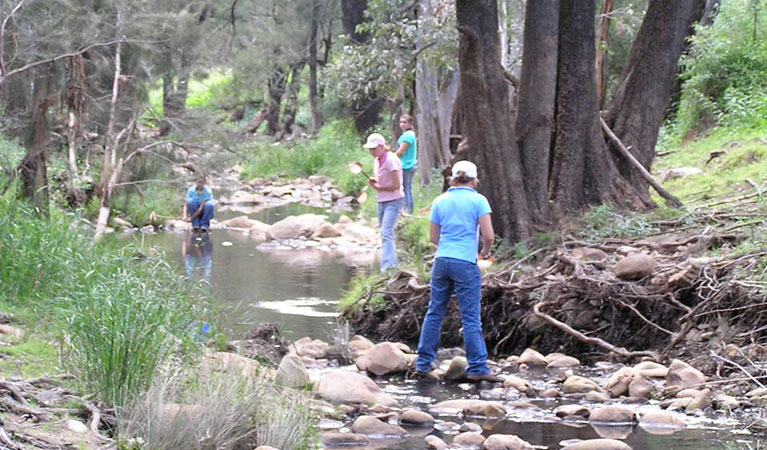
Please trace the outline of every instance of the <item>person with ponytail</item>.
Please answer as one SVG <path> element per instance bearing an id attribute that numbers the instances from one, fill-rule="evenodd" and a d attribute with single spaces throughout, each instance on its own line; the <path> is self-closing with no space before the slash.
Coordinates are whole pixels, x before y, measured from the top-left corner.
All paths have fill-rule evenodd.
<path id="1" fill-rule="evenodd" d="M 416 361 L 416 375 L 427 378 L 435 378 L 431 371 L 440 343 L 441 326 L 451 295 L 455 292 L 462 320 L 464 345 L 468 362 L 466 373 L 468 379 L 474 381 L 497 381 L 497 377 L 491 372 L 487 363 L 487 352 L 482 330 L 481 317 L 481 276 L 477 258 L 480 234 L 482 238 L 481 254 L 483 258 L 489 257 L 494 235 L 490 214 L 491 209 L 487 199 L 476 191 L 478 182 L 476 165 L 468 161 L 460 161 L 452 166 L 451 187 L 435 199 L 431 207 L 430 222 L 430 241 L 438 246 L 431 274 L 431 287 L 430 300 L 421 330 Z"/>

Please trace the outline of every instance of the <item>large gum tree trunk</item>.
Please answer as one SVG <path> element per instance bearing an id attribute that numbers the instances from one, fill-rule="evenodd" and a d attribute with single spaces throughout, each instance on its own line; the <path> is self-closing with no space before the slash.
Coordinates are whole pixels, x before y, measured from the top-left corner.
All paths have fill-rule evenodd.
<path id="1" fill-rule="evenodd" d="M 551 221 L 547 189 L 555 108 L 557 77 L 559 19 L 559 0 L 537 0 L 527 3 L 524 32 L 523 63 L 521 74 L 515 128 L 521 156 L 529 209 L 537 226 L 547 227 Z"/>
<path id="2" fill-rule="evenodd" d="M 456 0 L 457 23 L 460 34 L 459 57 L 461 91 L 464 99 L 465 133 L 469 145 L 468 157 L 479 166 L 480 190 L 487 198 L 494 209 L 493 224 L 497 233 L 513 241 L 528 239 L 532 232 L 532 222 L 528 212 L 522 175 L 521 162 L 513 130 L 507 87 L 499 60 L 498 16 L 496 0 Z"/>
<path id="3" fill-rule="evenodd" d="M 309 54 L 309 96 L 311 112 L 311 131 L 314 133 L 318 132 L 322 124 L 322 120 L 318 105 L 318 91 L 317 68 L 318 63 L 317 52 L 319 20 L 320 10 L 320 0 L 312 0 L 312 17 L 310 31 Z"/>
<path id="4" fill-rule="evenodd" d="M 549 186 L 549 191 L 556 218 L 561 220 L 571 213 L 588 205 L 609 202 L 624 204 L 629 203 L 635 207 L 645 207 L 620 176 L 607 152 L 607 147 L 602 136 L 597 102 L 595 72 L 594 18 L 595 0 L 560 0 L 559 61 L 558 65 L 556 130 L 555 142 Z"/>
<path id="5" fill-rule="evenodd" d="M 706 0 L 650 0 L 643 22 L 632 46 L 619 83 L 612 96 L 605 119 L 608 125 L 643 166 L 649 170 L 652 163 L 659 130 L 663 122 L 677 75 L 677 64 L 683 50 L 686 38 L 692 29 L 691 25 L 701 18 Z M 640 177 L 624 159 L 618 159 L 618 168 L 624 176 L 630 179 L 631 183 L 646 202 L 650 201 L 647 181 Z"/>
<path id="6" fill-rule="evenodd" d="M 269 102 L 267 106 L 266 116 L 267 126 L 267 133 L 271 136 L 275 136 L 279 131 L 279 118 L 282 99 L 285 92 L 288 72 L 283 67 L 275 66 L 268 82 L 268 86 Z"/>
<path id="7" fill-rule="evenodd" d="M 301 75 L 305 63 L 303 60 L 291 65 L 290 69 L 291 75 L 291 79 L 289 83 L 286 95 L 285 106 L 283 114 L 283 121 L 282 128 L 284 137 L 292 134 L 294 127 L 298 106 L 298 95 L 300 87 Z"/>
<path id="8" fill-rule="evenodd" d="M 49 198 L 47 174 L 47 148 L 50 132 L 48 116 L 48 109 L 54 97 L 54 88 L 52 75 L 47 68 L 40 70 L 45 74 L 36 78 L 33 90 L 30 107 L 32 115 L 31 131 L 27 141 L 27 151 L 18 168 L 19 175 L 22 183 L 22 196 L 28 200 L 38 213 L 47 216 L 49 212 L 48 205 Z"/>

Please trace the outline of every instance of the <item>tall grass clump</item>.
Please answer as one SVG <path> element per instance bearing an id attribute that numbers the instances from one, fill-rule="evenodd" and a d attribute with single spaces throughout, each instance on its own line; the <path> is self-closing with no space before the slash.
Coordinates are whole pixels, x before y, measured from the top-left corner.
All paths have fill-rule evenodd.
<path id="1" fill-rule="evenodd" d="M 313 175 L 323 175 L 331 177 L 345 194 L 357 192 L 367 184 L 363 176 L 350 174 L 347 164 L 352 161 L 360 161 L 367 166 L 366 173 L 372 173 L 372 162 L 368 152 L 362 148 L 362 139 L 355 131 L 351 120 L 336 120 L 323 127 L 317 137 L 295 143 L 268 144 L 268 143 L 257 144 L 244 168 L 242 176 L 247 179 L 255 177 L 281 176 L 286 177 L 307 177 Z"/>
<path id="2" fill-rule="evenodd" d="M 689 54 L 682 60 L 684 84 L 676 122 L 677 134 L 684 135 L 716 125 L 724 125 L 729 127 L 767 129 L 767 96 L 763 95 L 767 88 L 767 79 L 764 75 L 767 71 L 767 21 L 763 20 L 767 9 L 767 0 L 731 0 L 720 4 L 718 13 L 713 24 L 707 27 L 699 26 L 692 40 Z"/>
<path id="3" fill-rule="evenodd" d="M 138 398 L 136 402 L 117 415 L 122 440 L 142 445 L 125 445 L 129 448 L 133 447 L 157 449 L 227 449 L 250 448 L 266 445 L 285 450 L 296 450 L 309 448 L 312 438 L 311 420 L 307 395 L 299 391 L 286 390 L 267 381 L 245 376 L 239 371 L 214 372 L 200 371 L 191 375 L 171 377 L 153 385 L 146 395 Z"/>
<path id="4" fill-rule="evenodd" d="M 192 293 L 179 276 L 163 260 L 133 258 L 134 251 L 129 249 L 118 252 L 105 245 L 93 245 L 88 238 L 79 233 L 73 216 L 61 214 L 54 209 L 51 219 L 40 218 L 23 203 L 0 197 L 0 225 L 6 234 L 0 242 L 0 293 L 4 302 L 31 311 L 41 320 L 52 325 L 51 332 L 62 329 L 65 345 L 64 364 L 99 399 L 115 405 L 124 403 L 130 394 L 136 394 L 148 388 L 152 378 L 176 349 L 187 350 L 183 345 L 191 331 L 186 328 L 196 318 Z"/>

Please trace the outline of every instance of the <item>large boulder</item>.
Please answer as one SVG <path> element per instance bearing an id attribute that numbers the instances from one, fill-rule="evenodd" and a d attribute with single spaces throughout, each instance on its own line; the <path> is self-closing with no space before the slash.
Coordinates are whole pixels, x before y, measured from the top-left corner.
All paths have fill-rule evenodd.
<path id="1" fill-rule="evenodd" d="M 620 441 L 611 439 L 591 439 L 564 446 L 561 450 L 632 450 L 632 447 Z"/>
<path id="2" fill-rule="evenodd" d="M 619 279 L 626 280 L 638 280 L 652 274 L 655 267 L 654 259 L 648 255 L 640 253 L 624 257 L 612 268 L 613 272 Z"/>
<path id="3" fill-rule="evenodd" d="M 408 367 L 409 361 L 406 354 L 400 348 L 394 344 L 389 342 L 384 342 L 376 345 L 361 356 L 356 361 L 356 365 L 359 370 L 366 370 L 379 376 L 394 373 L 402 372 Z"/>
<path id="4" fill-rule="evenodd" d="M 569 393 L 585 393 L 593 391 L 603 392 L 603 389 L 595 382 L 589 379 L 576 375 L 572 375 L 565 380 L 563 387 L 564 392 Z"/>
<path id="5" fill-rule="evenodd" d="M 625 407 L 613 405 L 601 407 L 591 412 L 589 416 L 589 421 L 593 423 L 625 424 L 634 422 L 635 415 L 633 411 Z"/>
<path id="6" fill-rule="evenodd" d="M 399 426 L 386 423 L 375 417 L 367 415 L 364 415 L 357 418 L 352 425 L 352 432 L 376 438 L 403 438 L 408 436 L 408 432 Z"/>
<path id="7" fill-rule="evenodd" d="M 371 405 L 379 403 L 385 406 L 395 406 L 397 402 L 381 390 L 379 386 L 371 379 L 363 375 L 352 372 L 333 372 L 325 375 L 316 383 L 315 390 L 320 396 L 329 401 L 336 404 L 353 403 L 357 403 Z"/>
<path id="8" fill-rule="evenodd" d="M 318 340 L 314 340 L 308 337 L 304 337 L 290 345 L 289 350 L 299 356 L 317 359 L 326 358 L 330 350 L 330 345 L 324 341 Z"/>
<path id="9" fill-rule="evenodd" d="M 310 378 L 307 370 L 300 357 L 289 354 L 284 356 L 278 367 L 276 381 L 283 386 L 292 387 L 302 387 L 310 383 Z"/>
<path id="10" fill-rule="evenodd" d="M 322 215 L 307 214 L 296 216 L 290 216 L 271 225 L 268 233 L 275 239 L 297 239 L 301 237 L 309 237 L 323 225 L 326 221 L 326 216 Z"/>
<path id="11" fill-rule="evenodd" d="M 481 448 L 483 450 L 524 450 L 533 449 L 533 446 L 529 443 L 514 435 L 500 434 L 493 434 L 484 441 Z"/>
<path id="12" fill-rule="evenodd" d="M 668 373 L 665 379 L 665 382 L 668 387 L 683 389 L 695 387 L 705 382 L 706 378 L 704 374 L 690 365 L 678 359 L 674 359 L 669 367 Z"/>

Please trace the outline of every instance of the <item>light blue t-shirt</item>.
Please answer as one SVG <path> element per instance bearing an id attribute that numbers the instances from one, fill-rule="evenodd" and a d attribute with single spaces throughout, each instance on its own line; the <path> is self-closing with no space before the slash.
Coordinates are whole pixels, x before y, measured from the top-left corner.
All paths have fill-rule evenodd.
<path id="1" fill-rule="evenodd" d="M 397 149 L 404 141 L 409 144 L 408 148 L 400 158 L 403 170 L 408 170 L 415 166 L 417 161 L 417 147 L 416 136 L 413 130 L 407 130 L 397 139 Z"/>
<path id="2" fill-rule="evenodd" d="M 430 221 L 440 226 L 440 236 L 435 258 L 445 257 L 458 259 L 476 263 L 478 250 L 479 226 L 478 222 L 479 218 L 492 212 L 490 206 L 485 197 L 469 187 L 452 187 L 436 198 L 431 207 Z"/>
<path id="3" fill-rule="evenodd" d="M 209 201 L 213 199 L 212 190 L 208 186 L 204 186 L 202 192 L 198 194 L 196 190 L 196 185 L 192 185 L 188 190 L 186 196 L 186 201 L 189 202 L 201 203 L 205 200 Z"/>

